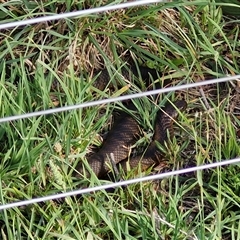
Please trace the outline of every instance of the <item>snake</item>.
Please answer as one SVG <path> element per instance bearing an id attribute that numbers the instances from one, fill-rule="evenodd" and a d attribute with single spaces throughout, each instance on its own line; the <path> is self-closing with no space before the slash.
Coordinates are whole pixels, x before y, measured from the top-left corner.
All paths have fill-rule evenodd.
<path id="1" fill-rule="evenodd" d="M 103 177 L 110 171 L 112 164 L 119 166 L 126 171 L 127 167 L 134 168 L 140 165 L 141 169 L 145 170 L 158 164 L 162 158 L 161 154 L 158 149 L 158 143 L 161 144 L 168 140 L 168 136 L 173 137 L 174 133 L 173 128 L 173 124 L 176 120 L 180 112 L 183 112 L 187 106 L 186 100 L 176 100 L 175 102 L 166 104 L 164 108 L 160 108 L 157 112 L 154 127 L 154 133 L 151 142 L 144 153 L 128 159 L 130 147 L 134 144 L 141 131 L 137 120 L 127 112 L 122 111 L 116 122 L 114 122 L 113 126 L 108 133 L 107 137 L 98 152 L 92 154 L 87 160 L 88 164 L 84 164 L 82 160 L 76 165 L 75 177 L 79 177 L 83 175 L 89 177 L 92 171 L 99 178 Z M 158 78 L 159 74 L 156 70 L 146 67 L 139 67 L 139 70 L 135 67 L 128 68 L 130 69 L 123 68 L 121 72 L 122 76 L 129 80 L 130 73 L 142 78 L 144 82 L 151 81 L 150 76 L 154 79 Z M 104 90 L 105 86 L 109 86 L 111 78 L 107 69 L 103 69 L 97 76 L 94 86 L 100 90 Z M 130 104 L 127 108 L 134 109 L 134 105 Z M 112 155 L 114 159 L 110 159 Z"/>

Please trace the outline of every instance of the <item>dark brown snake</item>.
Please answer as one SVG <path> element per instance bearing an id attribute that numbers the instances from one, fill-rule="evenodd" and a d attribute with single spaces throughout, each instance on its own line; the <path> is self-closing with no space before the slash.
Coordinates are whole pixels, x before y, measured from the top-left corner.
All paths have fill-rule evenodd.
<path id="1" fill-rule="evenodd" d="M 111 168 L 112 163 L 110 160 L 110 153 L 114 158 L 114 163 L 121 165 L 123 169 L 126 169 L 126 163 L 128 160 L 129 152 L 129 148 L 136 142 L 136 138 L 140 133 L 139 125 L 133 117 L 126 113 L 122 112 L 110 131 L 100 150 L 89 157 L 88 163 L 93 172 L 100 178 L 106 175 Z M 158 150 L 156 142 L 163 144 L 168 138 L 168 131 L 170 136 L 173 136 L 173 121 L 177 118 L 179 110 L 181 112 L 186 108 L 187 104 L 184 100 L 178 100 L 172 104 L 168 103 L 163 109 L 158 110 L 155 122 L 154 133 L 152 141 L 146 150 L 144 154 L 131 158 L 128 162 L 131 168 L 137 167 L 140 162 L 141 166 L 141 169 L 146 169 L 158 164 L 162 157 Z M 107 70 L 105 69 L 100 74 L 96 80 L 95 86 L 102 91 L 110 81 L 110 77 Z M 141 78 L 145 81 L 150 78 L 149 73 L 156 80 L 158 76 L 156 70 L 150 69 L 142 66 L 140 69 Z M 91 174 L 84 166 L 85 172 L 83 169 L 83 164 L 81 161 L 76 168 L 77 173 L 75 177 L 78 177 L 85 173 L 87 177 Z M 129 79 L 129 71 L 123 68 L 122 75 L 127 79 Z M 131 71 L 134 75 L 139 76 L 136 68 L 131 68 Z"/>

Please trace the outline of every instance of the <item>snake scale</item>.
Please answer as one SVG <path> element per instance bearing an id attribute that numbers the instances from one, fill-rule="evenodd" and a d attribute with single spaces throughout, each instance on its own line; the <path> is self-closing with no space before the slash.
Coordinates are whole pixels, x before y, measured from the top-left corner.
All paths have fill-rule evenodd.
<path id="1" fill-rule="evenodd" d="M 159 109 L 156 115 L 153 139 L 146 150 L 144 154 L 132 158 L 128 161 L 129 149 L 135 142 L 140 133 L 139 125 L 135 119 L 126 112 L 122 112 L 116 122 L 115 121 L 112 128 L 108 133 L 107 137 L 99 151 L 91 155 L 87 160 L 92 171 L 100 178 L 106 175 L 110 170 L 112 163 L 110 160 L 110 153 L 114 158 L 114 164 L 120 164 L 125 171 L 127 160 L 131 168 L 137 167 L 140 162 L 142 170 L 158 164 L 162 157 L 158 150 L 156 142 L 162 144 L 169 138 L 167 133 L 169 130 L 170 136 L 173 136 L 173 122 L 177 117 L 179 111 L 182 111 L 186 108 L 187 104 L 184 100 L 177 100 L 173 105 L 169 103 L 162 109 Z M 132 67 L 129 69 L 123 68 L 121 71 L 122 76 L 129 80 L 130 76 L 130 73 L 135 75 L 137 77 L 141 77 L 144 82 L 150 82 L 152 75 L 152 79 L 158 79 L 158 73 L 156 70 L 145 67 L 141 67 L 138 69 Z M 102 91 L 107 85 L 109 86 L 110 77 L 106 68 L 97 76 L 94 86 Z M 81 161 L 76 168 L 76 177 L 86 174 L 85 176 L 90 176 L 90 170 L 86 170 L 83 163 Z M 134 105 L 130 104 L 131 108 Z"/>

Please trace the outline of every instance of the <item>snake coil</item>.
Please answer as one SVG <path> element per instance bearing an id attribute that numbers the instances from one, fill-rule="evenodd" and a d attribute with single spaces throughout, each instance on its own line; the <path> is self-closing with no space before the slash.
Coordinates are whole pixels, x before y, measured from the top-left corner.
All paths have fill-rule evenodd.
<path id="1" fill-rule="evenodd" d="M 128 159 L 129 149 L 134 143 L 137 137 L 140 133 L 139 125 L 135 119 L 125 112 L 122 112 L 117 122 L 113 126 L 108 135 L 101 148 L 98 152 L 91 155 L 88 161 L 91 171 L 86 170 L 87 176 L 89 176 L 92 170 L 98 177 L 104 177 L 110 169 L 111 164 L 110 157 L 111 153 L 114 157 L 115 164 L 121 164 L 122 168 L 126 170 L 126 163 Z M 154 133 L 152 141 L 143 155 L 140 155 L 130 159 L 129 164 L 131 168 L 137 167 L 140 162 L 142 170 L 158 164 L 162 157 L 158 150 L 156 142 L 163 143 L 168 140 L 168 131 L 171 137 L 173 136 L 173 122 L 177 117 L 179 112 L 181 112 L 186 108 L 187 104 L 184 100 L 177 100 L 172 104 L 168 103 L 163 109 L 159 109 L 157 113 L 155 122 Z M 137 76 L 140 71 L 141 78 L 146 81 L 150 78 L 149 73 L 153 78 L 157 79 L 158 74 L 155 70 L 144 67 L 139 68 L 139 72 L 135 67 L 131 67 L 131 72 Z M 98 89 L 103 90 L 110 81 L 110 77 L 107 70 L 105 68 L 98 76 L 96 80 L 95 85 Z M 78 177 L 84 173 L 83 164 L 81 161 L 76 168 L 76 176 Z M 129 79 L 129 71 L 123 68 L 122 74 L 125 78 Z"/>

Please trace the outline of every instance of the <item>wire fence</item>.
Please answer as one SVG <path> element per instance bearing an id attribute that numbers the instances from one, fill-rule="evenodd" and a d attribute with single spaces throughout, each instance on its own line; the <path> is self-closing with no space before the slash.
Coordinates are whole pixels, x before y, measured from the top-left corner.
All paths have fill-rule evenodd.
<path id="1" fill-rule="evenodd" d="M 234 158 L 236 159 L 223 160 L 219 160 L 215 163 L 198 166 L 165 173 L 142 177 L 125 181 L 118 182 L 89 188 L 66 192 L 22 201 L 5 204 L 0 205 L 0 210 L 4 210 L 7 209 L 41 202 L 51 200 L 82 194 L 84 194 L 100 190 L 119 187 L 124 185 L 125 186 L 130 184 L 137 183 L 145 181 L 161 179 L 177 175 L 206 169 L 215 168 L 221 166 L 240 163 L 240 158 Z M 228 76 L 221 78 L 198 82 L 196 83 L 187 84 L 171 87 L 132 94 L 95 101 L 89 102 L 46 110 L 28 113 L 15 116 L 4 117 L 0 119 L 0 123 L 39 116 L 67 111 L 110 103 L 120 101 L 137 98 L 140 98 L 146 96 L 173 91 L 181 90 L 198 87 L 215 83 L 227 82 L 227 81 L 240 79 L 240 74 L 235 76 Z M 138 0 L 140 1 L 129 2 L 110 6 L 106 6 L 97 8 L 49 16 L 14 22 L 2 24 L 0 25 L 0 29 L 3 29 L 28 25 L 46 21 L 57 20 L 65 18 L 78 17 L 82 16 L 86 16 L 90 14 L 103 12 L 113 10 L 138 6 L 154 3 L 165 2 L 158 0 Z"/>
<path id="2" fill-rule="evenodd" d="M 22 26 L 29 25 L 42 22 L 57 20 L 69 18 L 84 16 L 90 15 L 91 14 L 104 12 L 114 10 L 122 9 L 127 8 L 144 5 L 148 5 L 152 3 L 166 2 L 168 1 L 158 0 L 137 0 L 139 1 L 135 1 L 109 6 L 104 6 L 96 8 L 84 10 L 73 12 L 59 14 L 55 14 L 51 16 L 40 17 L 31 19 L 24 20 L 16 22 L 16 21 L 8 23 L 2 24 L 0 26 L 0 30 L 9 28 Z"/>

